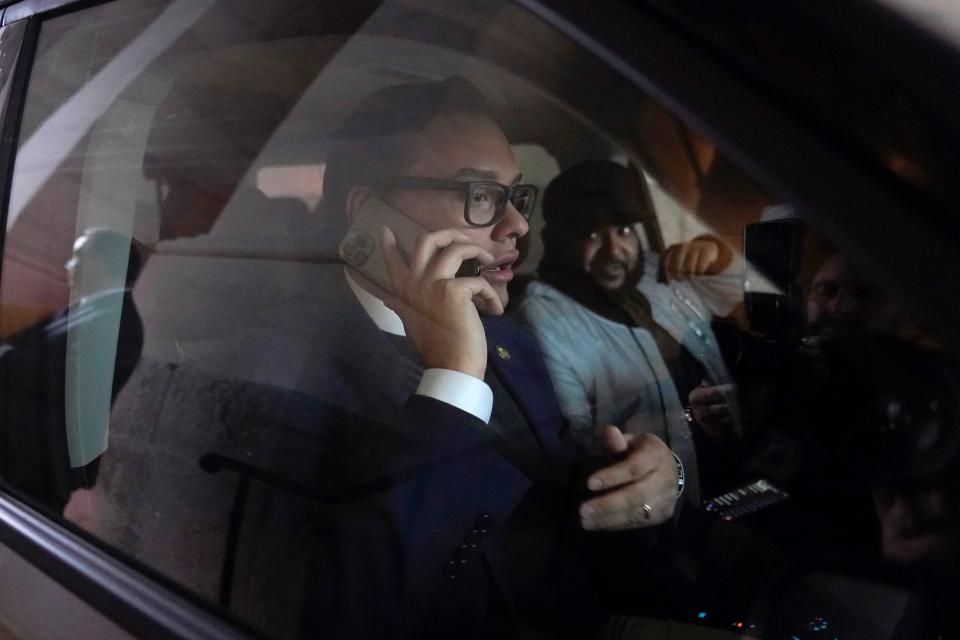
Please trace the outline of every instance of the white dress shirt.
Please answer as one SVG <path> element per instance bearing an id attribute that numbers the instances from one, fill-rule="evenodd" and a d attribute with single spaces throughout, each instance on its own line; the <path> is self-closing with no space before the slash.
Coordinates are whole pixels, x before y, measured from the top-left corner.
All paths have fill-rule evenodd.
<path id="1" fill-rule="evenodd" d="M 430 368 L 425 370 L 415 393 L 447 403 L 475 416 L 488 424 L 492 413 L 493 397 L 492 390 L 484 381 L 462 372 L 439 368 Z M 380 330 L 398 336 L 405 336 L 405 329 L 399 316 L 375 296 L 359 285 L 345 268 L 345 275 L 348 285 L 367 314 Z"/>

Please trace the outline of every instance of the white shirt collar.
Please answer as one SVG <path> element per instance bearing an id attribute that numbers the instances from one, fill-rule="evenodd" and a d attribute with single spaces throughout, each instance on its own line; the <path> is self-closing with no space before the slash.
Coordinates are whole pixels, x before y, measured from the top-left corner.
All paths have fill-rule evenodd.
<path id="1" fill-rule="evenodd" d="M 393 311 L 384 305 L 382 301 L 358 284 L 349 274 L 349 269 L 345 267 L 344 274 L 348 285 L 367 314 L 380 330 L 398 336 L 405 336 L 405 329 L 399 316 Z"/>

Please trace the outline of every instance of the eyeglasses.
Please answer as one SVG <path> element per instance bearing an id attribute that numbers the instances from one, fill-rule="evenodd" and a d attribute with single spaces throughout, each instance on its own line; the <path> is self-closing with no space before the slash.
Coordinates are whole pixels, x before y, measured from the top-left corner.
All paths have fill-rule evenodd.
<path id="1" fill-rule="evenodd" d="M 495 225 L 502 219 L 506 208 L 506 202 L 510 202 L 525 220 L 529 220 L 533 213 L 537 194 L 537 186 L 528 184 L 522 184 L 510 186 L 490 181 L 463 181 L 439 178 L 407 176 L 400 176 L 388 181 L 385 186 L 389 189 L 416 190 L 453 191 L 465 193 L 464 210 L 464 217 L 468 225 L 476 227 L 483 227 Z"/>

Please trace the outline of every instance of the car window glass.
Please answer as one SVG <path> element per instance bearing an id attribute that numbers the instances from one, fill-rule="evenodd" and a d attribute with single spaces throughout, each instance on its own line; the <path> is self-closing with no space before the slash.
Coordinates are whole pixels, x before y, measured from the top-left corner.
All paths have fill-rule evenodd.
<path id="1" fill-rule="evenodd" d="M 475 629 L 635 628 L 661 618 L 738 633 L 760 632 L 773 620 L 790 634 L 819 617 L 851 632 L 864 628 L 860 597 L 822 596 L 822 585 L 838 584 L 923 609 L 923 588 L 887 571 L 945 566 L 956 559 L 955 500 L 948 485 L 955 438 L 954 364 L 919 309 L 905 309 L 845 246 L 739 167 L 722 149 L 551 26 L 512 3 L 360 3 L 116 0 L 43 20 L 26 94 L 8 205 L 0 291 L 3 480 L 8 488 L 148 571 L 269 637 L 405 634 L 469 625 Z M 371 253 L 379 226 L 346 231 L 372 196 L 406 212 L 396 225 L 453 225 L 503 259 L 466 274 L 492 287 L 476 297 L 506 301 L 506 320 L 485 320 L 488 358 L 482 384 L 490 402 L 446 402 L 435 372 L 455 369 L 406 338 L 362 277 L 344 276 Z M 588 472 L 618 459 L 603 440 L 607 423 L 670 447 L 669 524 L 641 539 L 584 533 L 579 515 Z M 373 91 L 411 83 L 444 83 L 485 100 L 463 100 L 410 133 L 385 135 L 390 110 L 353 122 Z M 643 606 L 601 608 L 583 594 L 595 584 L 598 593 L 634 593 Z M 481 204 L 501 217 L 492 228 L 467 223 Z M 621 542 L 654 550 L 618 563 Z M 361 184 L 344 181 L 347 166 L 377 177 Z M 518 184 L 537 188 L 535 204 L 526 210 Z M 543 542 L 541 525 L 555 534 L 568 523 L 576 533 Z M 890 637 L 902 617 L 891 616 L 874 637 Z M 635 526 L 663 505 L 635 509 Z M 483 167 L 468 164 L 473 147 L 485 152 Z M 393 162 L 405 175 L 375 176 Z M 809 573 L 793 561 L 810 555 Z"/>

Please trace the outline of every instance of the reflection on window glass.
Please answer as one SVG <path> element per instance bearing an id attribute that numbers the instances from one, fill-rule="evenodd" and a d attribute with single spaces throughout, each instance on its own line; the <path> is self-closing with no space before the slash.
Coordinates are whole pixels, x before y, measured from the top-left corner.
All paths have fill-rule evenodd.
<path id="1" fill-rule="evenodd" d="M 322 198 L 322 189 L 325 164 L 316 164 L 314 165 L 294 165 L 270 167 L 265 167 L 259 170 L 256 181 L 256 187 L 271 199 L 279 198 L 298 199 L 309 209 L 314 209 Z M 295 207 L 299 205 L 291 203 Z"/>
<path id="2" fill-rule="evenodd" d="M 18 144 L 0 286 L 3 481 L 34 504 L 270 637 L 643 637 L 696 627 L 708 637 L 795 637 L 828 628 L 840 637 L 916 637 L 952 621 L 932 614 L 957 584 L 955 366 L 918 310 L 905 308 L 847 250 L 742 171 L 715 146 L 564 36 L 510 3 L 335 3 L 172 2 L 120 0 L 43 21 Z M 891 615 L 865 621 L 863 602 L 886 601 Z"/>

